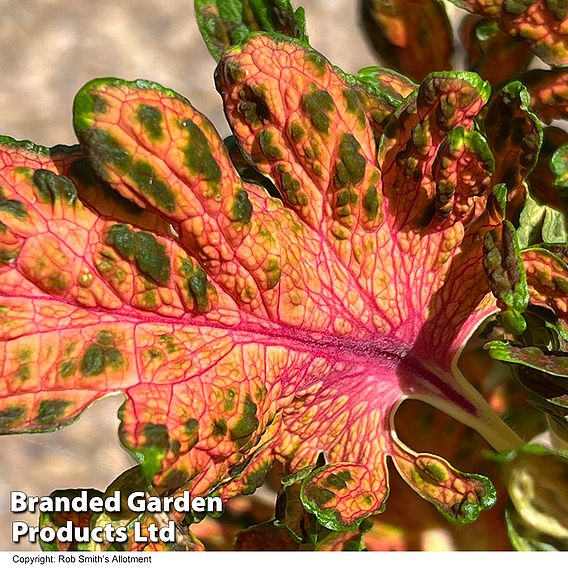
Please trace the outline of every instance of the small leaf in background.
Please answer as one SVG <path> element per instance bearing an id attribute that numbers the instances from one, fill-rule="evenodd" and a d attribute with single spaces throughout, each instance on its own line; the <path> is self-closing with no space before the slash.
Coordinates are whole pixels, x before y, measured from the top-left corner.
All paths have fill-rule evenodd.
<path id="1" fill-rule="evenodd" d="M 551 158 L 550 165 L 554 178 L 554 185 L 559 189 L 561 201 L 565 208 L 568 208 L 568 144 L 564 144 L 555 151 Z"/>
<path id="2" fill-rule="evenodd" d="M 512 345 L 506 342 L 492 341 L 485 345 L 492 357 L 505 362 L 514 363 L 527 366 L 547 373 L 559 377 L 568 378 L 568 355 L 564 356 L 556 354 L 545 353 L 540 349 L 536 347 L 521 347 Z"/>
<path id="3" fill-rule="evenodd" d="M 558 254 L 541 247 L 533 247 L 522 251 L 521 255 L 526 272 L 531 304 L 546 306 L 553 309 L 557 317 L 564 326 L 568 328 L 568 305 L 565 298 L 568 293 L 568 265 Z M 555 249 L 555 245 L 549 245 L 550 249 Z M 561 244 L 557 246 L 562 250 Z"/>
<path id="4" fill-rule="evenodd" d="M 568 115 L 568 70 L 564 68 L 555 68 L 548 70 L 539 69 L 529 71 L 523 74 L 520 79 L 526 86 L 529 91 L 531 98 L 531 108 L 539 117 L 544 122 L 549 123 L 556 119 L 565 119 Z"/>
<path id="5" fill-rule="evenodd" d="M 495 159 L 495 169 L 492 179 L 493 184 L 499 184 L 504 183 L 508 187 L 507 208 L 507 218 L 516 222 L 526 195 L 526 179 L 536 165 L 542 141 L 542 128 L 538 119 L 529 109 L 530 101 L 529 95 L 525 87 L 519 82 L 512 82 L 493 95 L 486 111 L 483 124 L 487 141 Z"/>
<path id="6" fill-rule="evenodd" d="M 501 29 L 516 39 L 523 42 L 539 57 L 548 64 L 561 66 L 568 64 L 568 32 L 566 28 L 567 8 L 563 2 L 551 2 L 547 0 L 494 2 L 488 2 L 481 0 L 450 0 L 459 7 L 479 15 L 495 20 Z"/>
<path id="7" fill-rule="evenodd" d="M 566 550 L 566 544 L 523 524 L 522 519 L 511 504 L 505 512 L 505 520 L 510 540 L 515 550 L 520 551 L 557 551 Z"/>
<path id="8" fill-rule="evenodd" d="M 545 205 L 540 205 L 529 195 L 527 195 L 524 207 L 520 215 L 517 236 L 520 248 L 526 248 L 532 245 L 541 243 L 558 244 L 566 243 L 568 240 L 568 229 L 565 216 L 556 209 Z"/>
<path id="9" fill-rule="evenodd" d="M 257 31 L 276 32 L 302 41 L 307 44 L 308 40 L 306 33 L 303 8 L 298 8 L 295 12 L 289 0 L 195 0 L 195 9 L 197 22 L 203 38 L 212 56 L 218 61 L 225 50 L 238 45 L 244 40 L 249 33 Z"/>
<path id="10" fill-rule="evenodd" d="M 391 67 L 417 81 L 421 81 L 430 72 L 451 69 L 450 61 L 452 53 L 452 34 L 448 18 L 442 4 L 436 0 L 395 0 L 391 2 L 380 0 L 361 0 L 361 21 L 369 42 L 386 66 Z"/>
<path id="11" fill-rule="evenodd" d="M 568 132 L 558 127 L 550 126 L 543 129 L 543 142 L 537 164 L 529 176 L 530 194 L 541 204 L 553 208 L 563 214 L 566 224 L 568 217 L 568 181 L 562 173 L 568 170 L 568 157 L 564 153 L 562 146 L 568 147 Z M 552 162 L 555 155 L 555 163 Z"/>
<path id="12" fill-rule="evenodd" d="M 529 296 L 525 271 L 521 258 L 518 244 L 514 228 L 511 223 L 504 221 L 501 231 L 495 230 L 486 235 L 484 244 L 485 254 L 483 265 L 489 279 L 493 293 L 498 299 L 504 310 L 501 314 L 502 319 L 506 329 L 515 333 L 522 333 L 526 328 L 526 323 L 522 315 L 528 304 Z"/>
<path id="13" fill-rule="evenodd" d="M 516 450 L 495 455 L 491 458 L 501 463 L 508 487 L 511 504 L 508 512 L 507 525 L 514 545 L 519 550 L 568 550 L 568 453 L 558 450 L 549 449 L 532 443 Z"/>
<path id="14" fill-rule="evenodd" d="M 534 56 L 523 44 L 516 41 L 511 37 L 499 29 L 496 22 L 474 15 L 466 15 L 460 23 L 459 33 L 466 52 L 466 64 L 468 69 L 477 73 L 493 85 L 506 81 L 520 72 L 526 70 Z"/>

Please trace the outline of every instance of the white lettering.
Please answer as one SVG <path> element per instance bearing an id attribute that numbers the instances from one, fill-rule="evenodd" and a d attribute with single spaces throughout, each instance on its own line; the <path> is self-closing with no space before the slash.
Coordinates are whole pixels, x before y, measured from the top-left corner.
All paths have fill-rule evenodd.
<path id="1" fill-rule="evenodd" d="M 20 512 L 26 511 L 27 507 L 27 496 L 25 492 L 19 491 L 12 491 L 10 494 L 10 510 L 15 513 Z"/>
<path id="2" fill-rule="evenodd" d="M 133 512 L 144 512 L 146 504 L 145 501 L 145 496 L 144 492 L 133 492 L 128 496 L 127 503 L 129 509 Z"/>

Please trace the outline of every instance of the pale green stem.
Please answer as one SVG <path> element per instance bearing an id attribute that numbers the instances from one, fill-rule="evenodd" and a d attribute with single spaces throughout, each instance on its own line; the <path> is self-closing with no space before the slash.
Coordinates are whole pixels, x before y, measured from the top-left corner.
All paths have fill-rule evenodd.
<path id="1" fill-rule="evenodd" d="M 476 389 L 469 383 L 458 369 L 454 368 L 453 375 L 448 374 L 446 383 L 451 385 L 454 390 L 465 398 L 476 409 L 474 414 L 468 412 L 458 405 L 445 398 L 431 394 L 413 394 L 411 398 L 421 400 L 441 410 L 452 417 L 477 431 L 496 451 L 501 452 L 518 448 L 526 444 L 492 409 Z"/>

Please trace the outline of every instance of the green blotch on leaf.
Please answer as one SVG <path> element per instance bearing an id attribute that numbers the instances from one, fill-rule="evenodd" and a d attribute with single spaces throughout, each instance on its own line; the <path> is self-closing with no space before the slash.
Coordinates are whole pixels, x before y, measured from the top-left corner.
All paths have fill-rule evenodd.
<path id="1" fill-rule="evenodd" d="M 375 186 L 371 186 L 365 194 L 363 200 L 363 206 L 366 211 L 371 219 L 374 219 L 377 215 L 379 208 L 378 194 Z"/>
<path id="2" fill-rule="evenodd" d="M 305 56 L 305 60 L 309 63 L 316 75 L 322 76 L 325 72 L 326 68 L 326 59 L 320 54 L 314 51 L 308 51 Z"/>
<path id="3" fill-rule="evenodd" d="M 245 397 L 242 414 L 236 425 L 231 429 L 230 434 L 231 440 L 236 440 L 250 436 L 258 428 L 259 422 L 257 415 L 257 405 L 252 400 L 248 392 Z"/>
<path id="4" fill-rule="evenodd" d="M 356 184 L 363 179 L 366 167 L 366 158 L 360 153 L 361 147 L 359 143 L 352 134 L 343 134 L 339 146 L 339 160 L 336 165 L 335 183 L 337 187 L 344 187 L 350 184 Z"/>
<path id="5" fill-rule="evenodd" d="M 170 440 L 167 427 L 162 424 L 147 423 L 143 428 L 144 446 L 152 446 L 167 450 L 170 446 Z"/>
<path id="6" fill-rule="evenodd" d="M 352 481 L 353 479 L 351 474 L 349 470 L 348 469 L 344 469 L 336 472 L 335 475 L 345 481 Z"/>
<path id="7" fill-rule="evenodd" d="M 201 178 L 207 183 L 220 184 L 222 173 L 219 165 L 213 156 L 210 145 L 202 130 L 191 119 L 187 118 L 181 121 L 181 126 L 188 132 L 188 143 L 185 152 L 185 164 L 191 173 Z"/>
<path id="8" fill-rule="evenodd" d="M 336 107 L 332 98 L 326 90 L 314 89 L 313 91 L 303 95 L 301 99 L 301 109 L 307 114 L 315 129 L 320 132 L 329 133 L 330 121 L 329 113 Z"/>
<path id="9" fill-rule="evenodd" d="M 344 479 L 343 479 L 338 475 L 331 473 L 324 479 L 324 483 L 327 487 L 338 490 L 343 490 L 347 488 L 347 484 Z"/>
<path id="10" fill-rule="evenodd" d="M 159 336 L 160 342 L 164 344 L 165 346 L 166 351 L 170 354 L 174 352 L 178 349 L 177 345 L 172 336 L 168 334 L 163 334 Z"/>
<path id="11" fill-rule="evenodd" d="M 48 290 L 53 293 L 60 294 L 66 292 L 69 286 L 69 282 L 64 274 L 60 272 L 52 272 L 47 276 L 46 283 Z"/>
<path id="12" fill-rule="evenodd" d="M 205 312 L 209 308 L 208 285 L 207 275 L 202 268 L 198 266 L 194 267 L 193 262 L 189 259 L 186 258 L 181 260 L 180 271 L 187 279 L 187 283 L 188 295 L 193 299 L 198 312 Z"/>
<path id="13" fill-rule="evenodd" d="M 188 279 L 187 283 L 189 293 L 194 300 L 198 311 L 201 312 L 207 311 L 209 305 L 209 301 L 207 292 L 208 282 L 206 273 L 204 272 L 202 268 L 198 267 Z"/>
<path id="14" fill-rule="evenodd" d="M 294 121 L 290 126 L 290 134 L 293 140 L 297 142 L 303 138 L 306 134 L 306 131 L 298 121 Z"/>
<path id="15" fill-rule="evenodd" d="M 154 290 L 150 291 L 147 291 L 142 294 L 141 303 L 144 307 L 149 308 L 154 308 L 158 306 L 157 298 L 156 294 Z"/>
<path id="16" fill-rule="evenodd" d="M 273 259 L 268 260 L 266 275 L 267 279 L 267 289 L 273 289 L 277 285 L 280 280 L 281 276 L 281 269 L 277 261 Z"/>
<path id="17" fill-rule="evenodd" d="M 104 347 L 108 347 L 114 345 L 114 337 L 113 333 L 107 330 L 102 330 L 104 331 L 99 332 L 96 338 L 96 343 Z"/>
<path id="18" fill-rule="evenodd" d="M 75 98 L 73 111 L 75 126 L 78 131 L 82 131 L 88 129 L 92 124 L 96 114 L 102 114 L 106 113 L 108 109 L 108 105 L 104 98 L 89 88 L 87 87 L 79 92 Z"/>
<path id="19" fill-rule="evenodd" d="M 242 490 L 243 494 L 251 494 L 259 487 L 263 484 L 267 474 L 270 469 L 271 465 L 272 465 L 270 461 L 262 463 L 258 468 L 251 472 L 246 475 Z"/>
<path id="20" fill-rule="evenodd" d="M 359 95 L 356 89 L 349 88 L 344 91 L 344 95 L 346 102 L 348 111 L 356 116 L 361 127 L 365 127 L 365 114 L 361 106 Z"/>
<path id="21" fill-rule="evenodd" d="M 108 164 L 115 166 L 120 173 L 125 174 L 131 166 L 132 160 L 128 151 L 109 133 L 103 129 L 89 128 L 83 132 L 80 132 L 82 138 L 90 151 L 90 158 L 95 168 L 103 177 Z"/>
<path id="22" fill-rule="evenodd" d="M 246 84 L 239 93 L 239 97 L 243 100 L 239 104 L 239 109 L 243 116 L 244 121 L 249 124 L 256 126 L 270 122 L 272 117 L 270 109 L 266 101 L 263 87 L 259 85 L 250 85 Z"/>
<path id="23" fill-rule="evenodd" d="M 295 179 L 289 172 L 283 172 L 281 175 L 281 186 L 285 194 L 288 201 L 291 205 L 299 205 L 299 196 L 300 184 L 299 180 Z"/>
<path id="24" fill-rule="evenodd" d="M 14 250 L 0 249 L 0 264 L 8 264 L 18 257 L 19 253 L 19 250 Z"/>
<path id="25" fill-rule="evenodd" d="M 110 227 L 106 233 L 105 242 L 114 247 L 120 256 L 128 260 L 136 259 L 136 264 L 141 273 L 155 281 L 156 283 L 164 285 L 169 281 L 171 269 L 165 246 L 158 242 L 156 238 L 150 233 L 140 231 L 136 233 L 127 225 L 123 224 L 117 224 Z"/>
<path id="26" fill-rule="evenodd" d="M 526 11 L 530 6 L 534 4 L 534 0 L 505 0 L 504 7 L 505 7 L 505 11 L 511 14 L 519 15 Z"/>
<path id="27" fill-rule="evenodd" d="M 236 84 L 242 81 L 246 77 L 246 73 L 240 65 L 232 59 L 228 59 L 225 63 L 223 68 L 223 72 L 224 78 L 227 84 Z"/>
<path id="28" fill-rule="evenodd" d="M 193 436 L 197 434 L 199 426 L 199 422 L 195 419 L 194 418 L 190 418 L 185 422 L 184 427 L 185 433 L 189 436 Z"/>
<path id="29" fill-rule="evenodd" d="M 144 426 L 142 432 L 144 440 L 141 450 L 134 451 L 140 462 L 143 473 L 146 479 L 151 479 L 161 468 L 161 462 L 170 446 L 170 441 L 166 425 L 149 423 Z"/>
<path id="30" fill-rule="evenodd" d="M 137 160 L 133 162 L 128 170 L 128 176 L 134 183 L 142 193 L 148 196 L 154 201 L 159 208 L 169 213 L 173 212 L 176 206 L 174 194 L 164 181 L 159 178 L 154 169 L 150 164 L 141 160 Z"/>
<path id="31" fill-rule="evenodd" d="M 235 195 L 232 210 L 232 219 L 237 222 L 245 223 L 249 223 L 252 217 L 253 209 L 247 193 L 244 189 L 239 189 Z"/>
<path id="32" fill-rule="evenodd" d="M 123 361 L 122 355 L 114 346 L 114 337 L 112 333 L 106 330 L 99 333 L 96 338 L 94 343 L 88 346 L 80 361 L 79 370 L 83 376 L 96 376 L 102 373 L 108 365 L 116 370 L 122 365 Z"/>
<path id="33" fill-rule="evenodd" d="M 555 288 L 566 294 L 568 294 L 568 279 L 563 278 L 559 277 L 555 277 L 554 276 L 553 281 Z"/>
<path id="34" fill-rule="evenodd" d="M 33 182 L 37 189 L 41 201 L 45 203 L 54 203 L 60 199 L 64 199 L 67 203 L 72 204 L 77 200 L 77 191 L 75 185 L 67 177 L 58 175 L 48 170 L 41 169 L 35 171 L 32 177 Z"/>
<path id="35" fill-rule="evenodd" d="M 157 240 L 152 234 L 145 232 L 138 232 L 135 236 L 135 255 L 136 263 L 141 272 L 159 284 L 164 285 L 168 283 L 170 276 L 170 263 L 169 258 L 166 252 L 166 247 L 157 241 Z"/>
<path id="36" fill-rule="evenodd" d="M 58 369 L 58 373 L 61 377 L 66 378 L 70 377 L 76 372 L 77 366 L 76 362 L 69 360 L 70 361 L 65 361 L 60 364 Z"/>
<path id="37" fill-rule="evenodd" d="M 102 373 L 105 367 L 105 352 L 99 345 L 90 345 L 85 352 L 80 363 L 80 371 L 82 375 L 87 377 L 96 376 Z"/>
<path id="38" fill-rule="evenodd" d="M 443 468 L 440 467 L 433 463 L 428 463 L 423 468 L 423 473 L 433 480 L 437 483 L 444 481 L 447 477 L 446 473 Z"/>
<path id="39" fill-rule="evenodd" d="M 235 403 L 236 392 L 235 389 L 229 388 L 225 394 L 225 398 L 224 402 L 223 407 L 224 412 L 230 412 L 234 409 Z"/>
<path id="40" fill-rule="evenodd" d="M 0 411 L 0 429 L 8 426 L 25 416 L 26 410 L 24 406 L 11 405 L 4 410 Z"/>
<path id="41" fill-rule="evenodd" d="M 105 360 L 107 364 L 116 369 L 121 366 L 123 361 L 121 353 L 117 349 L 113 348 L 105 349 Z"/>
<path id="42" fill-rule="evenodd" d="M 549 9 L 555 16 L 558 21 L 564 21 L 568 15 L 568 2 L 565 0 L 546 0 L 546 3 Z"/>
<path id="43" fill-rule="evenodd" d="M 192 449 L 199 440 L 199 423 L 195 418 L 190 418 L 185 422 L 184 426 L 184 430 L 187 437 L 185 441 L 188 449 Z"/>
<path id="44" fill-rule="evenodd" d="M 148 163 L 142 160 L 134 160 L 126 148 L 108 132 L 102 129 L 90 128 L 84 131 L 79 131 L 79 135 L 82 142 L 88 149 L 91 162 L 96 172 L 104 179 L 108 178 L 107 168 L 109 164 L 114 166 L 119 173 L 127 178 L 159 208 L 169 213 L 174 212 L 176 205 L 174 194 L 168 186 L 157 174 L 153 167 Z"/>
<path id="45" fill-rule="evenodd" d="M 311 499 L 320 507 L 321 507 L 334 498 L 334 493 L 324 488 L 315 485 L 311 485 L 308 492 Z"/>
<path id="46" fill-rule="evenodd" d="M 419 122 L 412 130 L 412 141 L 415 146 L 420 150 L 426 149 L 429 145 L 430 140 L 429 133 L 426 126 Z"/>
<path id="47" fill-rule="evenodd" d="M 16 376 L 20 379 L 24 381 L 29 379 L 31 376 L 31 372 L 30 365 L 31 364 L 27 363 L 25 364 L 20 366 L 17 372 L 16 371 Z"/>
<path id="48" fill-rule="evenodd" d="M 21 201 L 17 200 L 5 199 L 0 199 L 0 211 L 6 213 L 15 217 L 19 219 L 26 219 L 28 215 L 24 205 Z"/>
<path id="49" fill-rule="evenodd" d="M 162 139 L 164 134 L 162 125 L 163 119 L 162 111 L 156 107 L 146 104 L 140 104 L 136 110 L 136 116 L 149 138 L 153 140 L 158 140 Z"/>
<path id="50" fill-rule="evenodd" d="M 267 129 L 264 129 L 259 132 L 257 136 L 257 140 L 263 154 L 270 160 L 277 160 L 282 158 L 283 154 L 281 149 L 273 144 L 273 132 Z"/>
<path id="51" fill-rule="evenodd" d="M 50 425 L 56 423 L 64 414 L 67 408 L 70 404 L 70 401 L 61 399 L 56 399 L 54 400 L 44 400 L 40 402 L 37 418 L 38 423 L 45 425 Z"/>
<path id="52" fill-rule="evenodd" d="M 122 257 L 129 260 L 133 259 L 135 250 L 134 241 L 134 233 L 128 225 L 122 224 L 115 224 L 110 227 L 106 233 L 105 242 L 114 247 L 120 255 Z"/>
<path id="53" fill-rule="evenodd" d="M 217 419 L 213 421 L 212 435 L 215 437 L 222 437 L 226 436 L 227 432 L 227 425 L 225 420 L 223 419 Z"/>

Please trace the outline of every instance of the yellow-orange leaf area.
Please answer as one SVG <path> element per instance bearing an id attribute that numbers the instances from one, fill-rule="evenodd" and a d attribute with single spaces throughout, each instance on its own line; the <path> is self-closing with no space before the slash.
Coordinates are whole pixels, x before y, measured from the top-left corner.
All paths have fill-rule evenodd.
<path id="1" fill-rule="evenodd" d="M 212 124 L 179 95 L 151 82 L 101 79 L 90 82 L 77 94 L 74 111 L 80 148 L 43 148 L 5 138 L 1 140 L 0 199 L 0 426 L 3 432 L 46 431 L 68 423 L 97 398 L 113 392 L 124 392 L 120 434 L 159 493 L 190 489 L 194 495 L 217 493 L 225 498 L 254 491 L 273 461 L 283 462 L 288 474 L 304 470 L 303 503 L 329 528 L 348 528 L 382 507 L 388 492 L 386 461 L 390 456 L 404 479 L 451 520 L 469 522 L 495 501 L 491 484 L 483 477 L 459 473 L 441 458 L 408 450 L 391 430 L 391 415 L 405 396 L 437 400 L 477 420 L 481 412 L 452 374 L 451 360 L 481 320 L 496 309 L 481 267 L 483 234 L 501 223 L 499 216 L 486 207 L 493 160 L 482 137 L 473 130 L 473 120 L 488 98 L 488 86 L 472 73 L 432 73 L 394 114 L 370 100 L 369 93 L 346 79 L 317 52 L 293 43 L 254 33 L 242 48 L 226 53 L 216 76 L 231 127 L 244 155 L 273 180 L 283 199 L 270 197 L 262 187 L 241 180 Z M 365 108 L 381 108 L 385 129 L 378 149 Z M 322 453 L 327 465 L 311 472 Z"/>

